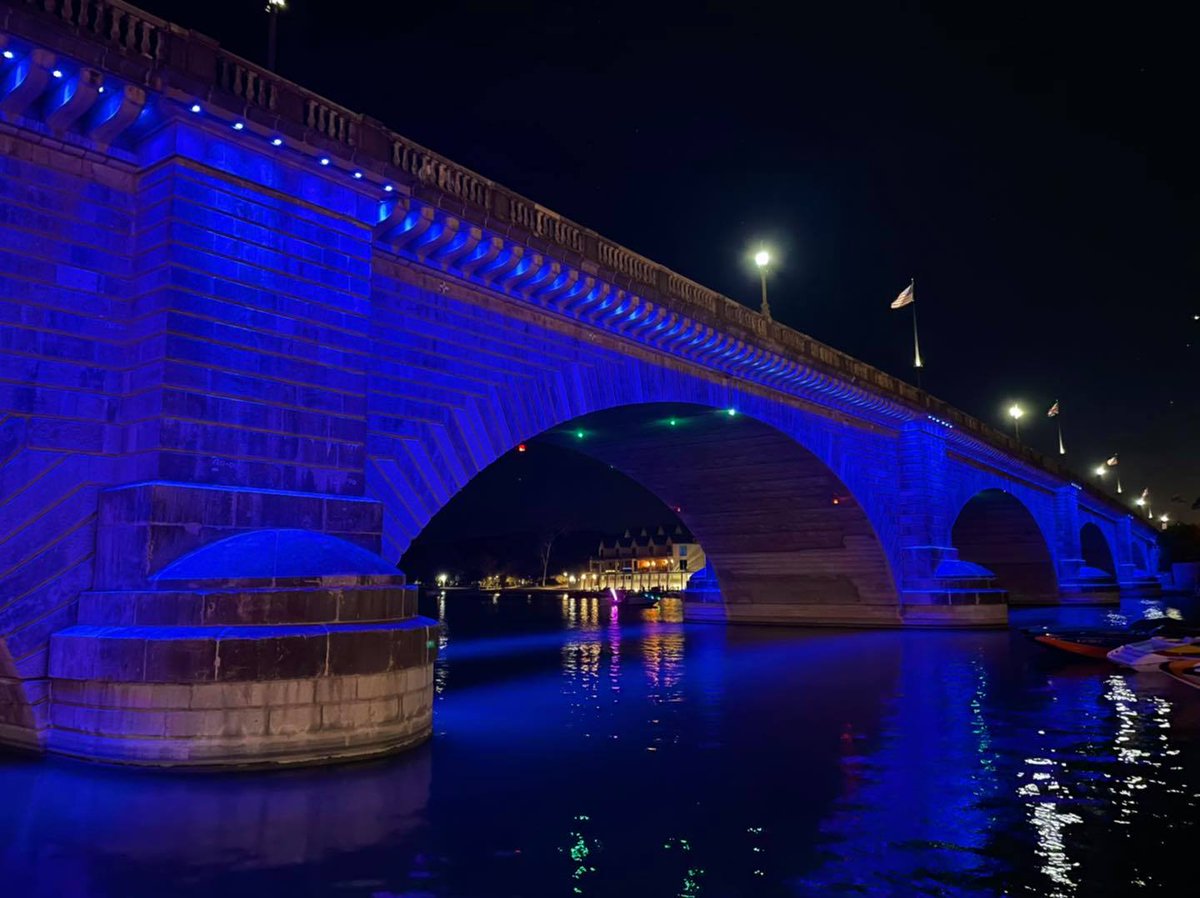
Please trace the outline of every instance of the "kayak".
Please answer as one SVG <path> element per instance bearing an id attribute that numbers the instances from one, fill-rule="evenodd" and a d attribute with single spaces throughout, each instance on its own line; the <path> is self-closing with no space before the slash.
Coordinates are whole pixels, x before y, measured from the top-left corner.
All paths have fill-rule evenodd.
<path id="1" fill-rule="evenodd" d="M 1026 634 L 1040 644 L 1076 655 L 1099 660 L 1106 659 L 1111 651 L 1129 643 L 1156 635 L 1185 637 L 1190 636 L 1200 636 L 1200 630 L 1186 626 L 1177 620 L 1161 619 L 1141 619 L 1127 628 L 1078 628 L 1026 630 Z"/>
<path id="2" fill-rule="evenodd" d="M 1191 659 L 1184 661 L 1171 661 L 1160 666 L 1163 671 L 1173 678 L 1196 689 L 1200 689 L 1200 664 Z"/>
<path id="3" fill-rule="evenodd" d="M 1195 662 L 1200 662 L 1200 638 L 1194 637 L 1172 638 L 1160 636 L 1154 636 L 1149 639 L 1124 645 L 1109 652 L 1106 657 L 1119 665 L 1136 669 L 1152 669 L 1173 661 L 1184 661 L 1190 658 Z"/>
<path id="4" fill-rule="evenodd" d="M 1073 654 L 1101 660 L 1107 659 L 1108 652 L 1125 643 L 1110 634 L 1075 634 L 1069 637 L 1047 633 L 1034 636 L 1034 640 L 1041 644 Z"/>

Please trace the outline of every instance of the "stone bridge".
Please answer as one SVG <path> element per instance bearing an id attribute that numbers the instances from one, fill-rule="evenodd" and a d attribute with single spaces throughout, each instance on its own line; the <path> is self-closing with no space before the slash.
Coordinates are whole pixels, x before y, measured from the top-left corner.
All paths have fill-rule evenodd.
<path id="1" fill-rule="evenodd" d="M 435 513 L 479 472 L 522 440 L 558 439 L 631 475 L 673 507 L 705 546 L 711 565 L 693 581 L 686 609 L 690 619 L 863 626 L 1003 626 L 1009 602 L 1097 601 L 1155 588 L 1153 530 L 1060 466 L 914 387 L 753 312 L 351 112 L 224 51 L 213 41 L 111 0 L 42 0 L 0 6 L 0 740 L 15 745 L 96 759 L 153 764 L 283 763 L 367 756 L 412 745 L 430 734 L 434 623 L 419 617 L 396 561 Z"/>

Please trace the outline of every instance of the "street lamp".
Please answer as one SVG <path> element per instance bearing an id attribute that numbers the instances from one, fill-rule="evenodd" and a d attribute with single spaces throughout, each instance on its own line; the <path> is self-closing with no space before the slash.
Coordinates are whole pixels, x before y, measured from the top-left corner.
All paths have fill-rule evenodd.
<path id="1" fill-rule="evenodd" d="M 761 249 L 754 255 L 754 262 L 760 273 L 761 289 L 761 313 L 768 321 L 771 317 L 767 296 L 767 269 L 770 262 L 770 255 L 767 250 Z"/>
<path id="2" fill-rule="evenodd" d="M 448 575 L 444 573 L 439 573 L 436 578 L 439 587 L 445 587 L 448 579 Z"/>
<path id="3" fill-rule="evenodd" d="M 1020 438 L 1019 427 L 1019 420 L 1024 415 L 1024 411 L 1018 404 L 1014 403 L 1008 410 L 1008 414 L 1013 420 L 1016 440 L 1019 442 Z"/>
<path id="4" fill-rule="evenodd" d="M 1169 518 L 1169 514 L 1163 513 L 1165 514 L 1160 515 L 1159 520 L 1161 524 L 1161 529 L 1165 531 L 1167 529 L 1167 525 Z"/>
<path id="5" fill-rule="evenodd" d="M 286 0 L 266 0 L 265 10 L 268 15 L 269 23 L 267 69 L 275 71 L 276 55 L 276 42 L 278 14 L 286 9 Z"/>

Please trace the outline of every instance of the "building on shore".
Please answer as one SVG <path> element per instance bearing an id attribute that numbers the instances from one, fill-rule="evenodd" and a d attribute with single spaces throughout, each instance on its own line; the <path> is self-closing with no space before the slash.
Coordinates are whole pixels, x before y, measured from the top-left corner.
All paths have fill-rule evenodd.
<path id="1" fill-rule="evenodd" d="M 643 527 L 638 535 L 627 529 L 623 536 L 603 539 L 598 547 L 598 556 L 591 558 L 581 586 L 593 589 L 611 588 L 641 590 L 682 591 L 693 573 L 704 569 L 706 562 L 704 551 L 691 534 L 679 525 L 670 531 L 661 526 L 652 532 Z"/>

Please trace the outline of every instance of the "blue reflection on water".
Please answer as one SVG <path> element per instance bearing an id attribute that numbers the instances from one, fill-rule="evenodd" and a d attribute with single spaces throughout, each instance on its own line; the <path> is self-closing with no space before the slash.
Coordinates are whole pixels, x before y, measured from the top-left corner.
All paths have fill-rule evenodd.
<path id="1" fill-rule="evenodd" d="M 351 896 L 616 895 L 622 896 L 947 895 L 1122 895 L 1191 872 L 1189 849 L 1198 832 L 1200 694 L 1168 679 L 1055 656 L 1015 632 L 877 632 L 805 631 L 684 625 L 677 604 L 650 611 L 616 610 L 593 599 L 453 596 L 423 600 L 424 610 L 444 623 L 433 742 L 399 759 L 345 768 L 234 775 L 153 774 L 54 761 L 0 760 L 0 851 L 5 895 L 116 896 L 299 894 Z M 1018 625 L 1055 620 L 1087 624 L 1179 612 L 1162 602 L 1127 602 L 1119 609 L 1042 609 L 1014 613 Z"/>

